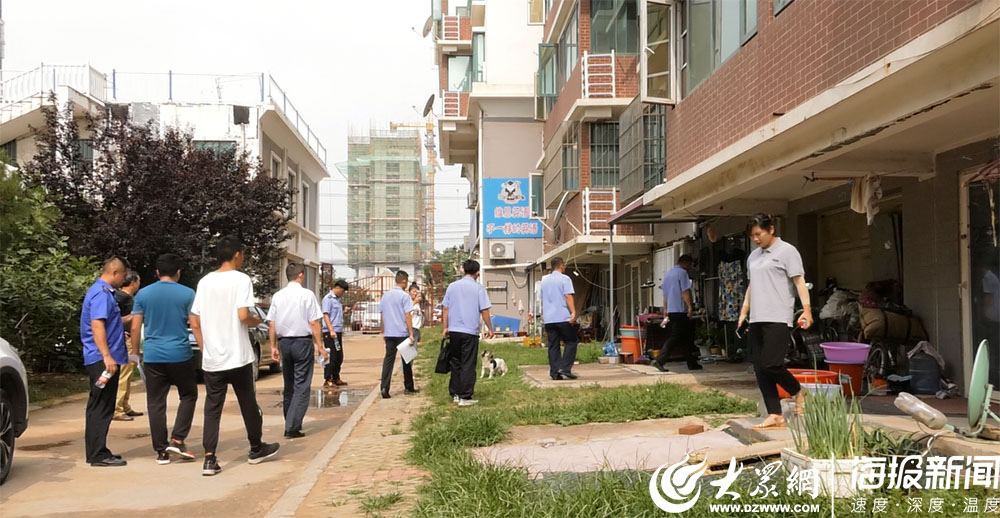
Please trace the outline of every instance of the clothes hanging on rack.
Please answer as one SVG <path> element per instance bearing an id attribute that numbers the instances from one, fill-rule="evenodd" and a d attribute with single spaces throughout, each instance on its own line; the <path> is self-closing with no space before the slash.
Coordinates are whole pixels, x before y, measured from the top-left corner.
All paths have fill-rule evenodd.
<path id="1" fill-rule="evenodd" d="M 855 212 L 867 215 L 867 224 L 870 226 L 879 212 L 879 202 L 883 196 L 880 179 L 878 176 L 870 174 L 863 178 L 857 178 L 852 180 L 852 187 L 850 208 Z"/>
<path id="2" fill-rule="evenodd" d="M 718 268 L 719 284 L 718 317 L 719 321 L 738 321 L 745 291 L 743 261 L 731 261 L 729 262 L 720 262 Z"/>

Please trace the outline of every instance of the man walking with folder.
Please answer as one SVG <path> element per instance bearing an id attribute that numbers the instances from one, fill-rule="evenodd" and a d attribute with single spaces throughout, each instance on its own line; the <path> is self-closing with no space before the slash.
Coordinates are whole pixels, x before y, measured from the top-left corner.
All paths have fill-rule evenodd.
<path id="1" fill-rule="evenodd" d="M 409 280 L 407 272 L 401 270 L 395 276 L 396 286 L 384 294 L 380 302 L 381 320 L 382 331 L 385 343 L 385 353 L 381 378 L 381 398 L 386 399 L 390 398 L 389 389 L 398 346 L 408 339 L 413 343 L 413 331 L 411 311 L 413 303 L 411 297 L 405 290 Z M 404 362 L 402 367 L 404 378 L 404 393 L 413 394 L 420 392 L 414 386 L 412 367 L 412 362 L 408 363 Z"/>

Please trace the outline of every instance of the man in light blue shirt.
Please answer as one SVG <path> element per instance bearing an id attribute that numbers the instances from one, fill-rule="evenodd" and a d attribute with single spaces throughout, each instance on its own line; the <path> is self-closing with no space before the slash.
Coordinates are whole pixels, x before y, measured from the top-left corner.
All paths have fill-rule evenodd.
<path id="1" fill-rule="evenodd" d="M 341 368 L 344 360 L 343 347 L 343 306 L 341 297 L 350 287 L 346 281 L 340 279 L 335 282 L 330 291 L 322 300 L 322 311 L 324 315 L 322 322 L 324 342 L 331 361 L 324 367 L 324 388 L 348 385 L 340 378 Z"/>
<path id="2" fill-rule="evenodd" d="M 553 380 L 578 379 L 577 375 L 571 372 L 575 359 L 579 340 L 577 332 L 573 325 L 577 317 L 573 296 L 575 292 L 573 286 L 572 279 L 565 275 L 565 261 L 558 256 L 551 259 L 552 273 L 541 282 L 542 316 L 548 340 L 548 356 L 550 368 L 550 376 Z M 563 347 L 560 351 L 561 342 Z"/>
<path id="3" fill-rule="evenodd" d="M 698 362 L 697 350 L 694 344 L 694 333 L 693 306 L 691 292 L 692 283 L 688 271 L 694 264 L 693 258 L 686 254 L 680 257 L 677 264 L 664 275 L 662 287 L 664 302 L 664 315 L 671 327 L 667 342 L 651 365 L 663 372 L 669 371 L 665 366 L 674 351 L 681 348 L 689 370 L 701 370 L 702 366 Z"/>
<path id="4" fill-rule="evenodd" d="M 478 262 L 470 259 L 463 263 L 464 278 L 448 285 L 442 304 L 443 335 L 448 339 L 448 346 L 451 376 L 449 387 L 449 392 L 455 402 L 462 406 L 472 406 L 478 401 L 472 398 L 476 381 L 476 367 L 479 345 L 480 318 L 487 328 L 486 338 L 492 338 L 493 334 L 489 310 L 491 306 L 485 288 L 477 281 L 481 267 Z"/>
<path id="5" fill-rule="evenodd" d="M 408 338 L 412 344 L 413 338 L 411 310 L 412 306 L 412 299 L 405 290 L 408 284 L 409 278 L 407 272 L 400 270 L 395 277 L 396 286 L 382 296 L 380 303 L 381 323 L 386 349 L 383 365 L 381 380 L 381 395 L 384 400 L 390 398 L 389 390 L 398 346 Z M 403 362 L 404 388 L 405 394 L 415 394 L 420 391 L 414 387 L 412 364 Z"/>

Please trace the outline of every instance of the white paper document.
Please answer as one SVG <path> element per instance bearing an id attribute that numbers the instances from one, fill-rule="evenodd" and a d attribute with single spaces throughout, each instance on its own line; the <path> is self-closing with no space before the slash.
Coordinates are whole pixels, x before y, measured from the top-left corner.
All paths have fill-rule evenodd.
<path id="1" fill-rule="evenodd" d="M 405 363 L 411 363 L 417 355 L 417 350 L 415 346 L 411 342 L 409 338 L 407 338 L 397 346 L 397 350 Z"/>

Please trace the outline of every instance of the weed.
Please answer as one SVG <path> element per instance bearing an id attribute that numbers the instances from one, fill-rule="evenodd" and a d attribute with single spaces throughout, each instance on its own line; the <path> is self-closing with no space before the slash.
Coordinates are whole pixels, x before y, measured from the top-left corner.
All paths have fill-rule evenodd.
<path id="1" fill-rule="evenodd" d="M 348 492 L 346 493 L 351 496 L 357 496 L 362 494 L 366 492 L 366 490 L 358 488 L 357 488 L 346 491 Z"/>
<path id="2" fill-rule="evenodd" d="M 361 509 L 367 514 L 377 513 L 388 509 L 401 501 L 403 497 L 401 493 L 396 491 L 380 495 L 372 495 L 364 498 L 361 502 Z"/>

